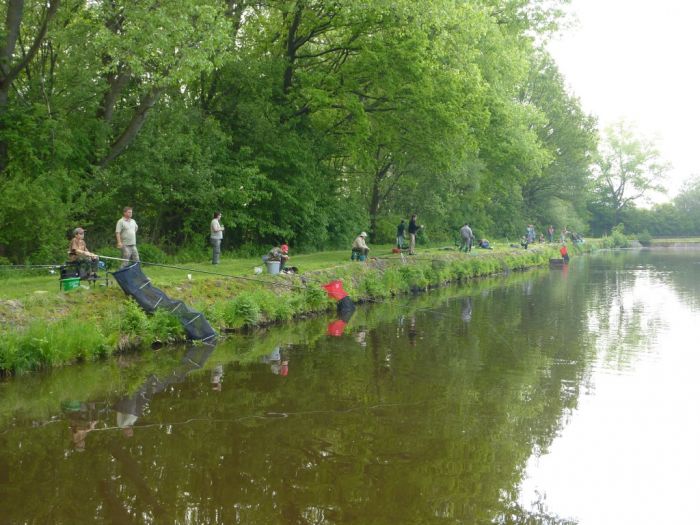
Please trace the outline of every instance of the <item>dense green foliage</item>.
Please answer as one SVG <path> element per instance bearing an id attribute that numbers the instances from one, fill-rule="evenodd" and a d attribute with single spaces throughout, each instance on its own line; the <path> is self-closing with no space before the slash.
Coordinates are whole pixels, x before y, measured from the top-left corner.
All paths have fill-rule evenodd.
<path id="1" fill-rule="evenodd" d="M 113 244 L 113 227 L 124 205 L 134 206 L 141 240 L 169 252 L 202 253 L 212 212 L 221 209 L 226 230 L 223 249 L 249 253 L 256 247 L 283 239 L 302 250 L 345 246 L 361 230 L 369 231 L 372 242 L 390 242 L 399 218 L 417 212 L 426 239 L 448 239 L 467 219 L 480 237 L 519 236 L 529 221 L 542 230 L 550 223 L 586 232 L 592 214 L 597 230 L 608 231 L 612 225 L 598 219 L 602 208 L 588 205 L 594 195 L 590 169 L 597 141 L 594 119 L 581 110 L 542 44 L 559 25 L 566 0 L 384 1 L 273 0 L 262 4 L 248 0 L 183 0 L 176 2 L 105 0 L 7 0 L 0 7 L 0 136 L 0 255 L 15 263 L 56 261 L 66 249 L 66 233 L 79 224 L 89 229 L 88 242 L 93 250 Z M 623 221 L 624 208 L 606 200 L 601 204 Z"/>
<path id="2" fill-rule="evenodd" d="M 697 236 L 700 232 L 700 179 L 696 176 L 687 182 L 679 194 L 669 203 L 658 204 L 649 209 L 630 208 L 622 214 L 621 220 L 625 225 L 625 231 L 631 234 L 638 234 L 642 237 L 650 236 L 657 237 L 682 237 Z"/>
<path id="3" fill-rule="evenodd" d="M 306 275 L 306 287 L 299 279 L 290 287 L 287 281 L 276 281 L 275 286 L 262 287 L 258 281 L 229 281 L 225 283 L 213 278 L 198 281 L 189 292 L 199 299 L 194 304 L 220 332 L 284 321 L 300 316 L 332 309 L 335 305 L 318 283 L 337 278 L 342 279 L 349 294 L 357 301 L 384 299 L 400 294 L 442 285 L 447 282 L 483 276 L 545 264 L 555 251 L 544 247 L 537 250 L 498 251 L 472 256 L 446 252 L 415 260 L 410 264 L 399 264 L 399 259 L 381 261 L 375 265 L 351 264 L 326 268 Z M 177 318 L 162 310 L 148 316 L 133 300 L 124 301 L 118 309 L 113 308 L 116 290 L 78 290 L 69 294 L 58 294 L 55 299 L 46 293 L 12 305 L 17 310 L 11 328 L 7 306 L 0 303 L 0 321 L 7 322 L 8 327 L 0 341 L 0 372 L 17 372 L 95 359 L 135 347 L 184 340 L 184 332 Z M 70 306 L 57 321 L 45 317 L 55 315 L 70 299 Z M 35 320 L 30 311 L 33 306 L 39 306 L 43 318 Z"/>
<path id="4" fill-rule="evenodd" d="M 582 212 L 574 202 L 553 218 L 546 205 L 552 198 L 570 200 L 571 192 L 533 189 L 535 179 L 566 178 L 571 188 L 586 182 L 586 154 L 595 144 L 591 121 L 566 91 L 553 63 L 534 43 L 555 28 L 561 13 L 548 3 L 508 0 L 383 2 L 276 0 L 262 4 L 247 1 L 189 0 L 166 5 L 159 2 L 11 0 L 0 9 L 4 21 L 0 87 L 0 198 L 7 204 L 0 212 L 0 253 L 14 262 L 52 260 L 65 250 L 65 233 L 78 223 L 88 228 L 92 247 L 111 245 L 113 227 L 123 205 L 134 206 L 142 240 L 172 252 L 204 245 L 211 211 L 222 209 L 227 230 L 224 247 L 239 249 L 285 239 L 301 250 L 344 245 L 361 229 L 368 229 L 374 241 L 391 239 L 397 218 L 416 211 L 430 239 L 447 238 L 467 218 L 485 235 L 517 235 L 525 220 L 575 222 Z M 555 167 L 556 150 L 569 149 L 565 174 Z"/>

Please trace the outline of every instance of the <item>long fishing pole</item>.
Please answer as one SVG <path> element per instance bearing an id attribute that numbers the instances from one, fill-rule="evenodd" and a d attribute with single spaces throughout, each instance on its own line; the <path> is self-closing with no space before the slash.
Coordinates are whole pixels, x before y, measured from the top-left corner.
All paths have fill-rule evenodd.
<path id="1" fill-rule="evenodd" d="M 142 265 L 156 266 L 166 268 L 179 270 L 188 272 L 199 273 L 214 275 L 227 278 L 244 280 L 248 281 L 276 286 L 286 286 L 291 288 L 306 289 L 306 287 L 293 284 L 281 281 L 270 281 L 222 273 L 199 269 L 182 267 L 178 266 L 143 261 L 139 261 Z M 128 262 L 128 259 L 106 256 L 97 254 L 99 258 Z"/>
<path id="2" fill-rule="evenodd" d="M 40 265 L 0 265 L 0 270 L 26 270 L 24 271 L 33 270 L 40 270 L 53 269 L 60 268 L 60 265 L 56 264 L 44 264 Z"/>

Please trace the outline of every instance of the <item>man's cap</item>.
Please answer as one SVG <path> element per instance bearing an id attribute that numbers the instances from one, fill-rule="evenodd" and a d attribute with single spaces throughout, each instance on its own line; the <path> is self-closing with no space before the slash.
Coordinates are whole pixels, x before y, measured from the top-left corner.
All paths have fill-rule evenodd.
<path id="1" fill-rule="evenodd" d="M 82 227 L 78 227 L 73 230 L 73 234 L 74 236 L 80 233 L 84 233 L 86 230 L 85 231 Z"/>
<path id="2" fill-rule="evenodd" d="M 367 233 L 363 231 L 362 233 L 361 231 L 360 237 L 367 237 Z"/>

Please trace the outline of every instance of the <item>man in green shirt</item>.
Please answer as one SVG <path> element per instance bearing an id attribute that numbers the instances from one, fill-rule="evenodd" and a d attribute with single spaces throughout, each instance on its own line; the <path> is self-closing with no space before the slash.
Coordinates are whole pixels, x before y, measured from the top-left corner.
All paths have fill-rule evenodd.
<path id="1" fill-rule="evenodd" d="M 125 207 L 123 211 L 123 217 L 117 222 L 115 231 L 117 246 L 121 251 L 124 260 L 121 266 L 123 268 L 129 265 L 130 263 L 139 261 L 139 255 L 136 246 L 136 234 L 138 227 L 136 221 L 132 219 L 133 211 L 131 207 Z"/>

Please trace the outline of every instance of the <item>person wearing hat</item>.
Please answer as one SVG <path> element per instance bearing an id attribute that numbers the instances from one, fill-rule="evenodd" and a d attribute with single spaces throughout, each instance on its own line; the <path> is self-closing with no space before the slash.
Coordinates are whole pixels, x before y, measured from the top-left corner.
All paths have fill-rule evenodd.
<path id="1" fill-rule="evenodd" d="M 68 258 L 70 262 L 78 265 L 79 271 L 81 277 L 86 276 L 95 277 L 98 266 L 98 256 L 88 250 L 84 239 L 85 231 L 82 227 L 78 227 L 73 230 L 73 237 L 70 243 L 68 253 Z"/>
<path id="2" fill-rule="evenodd" d="M 280 261 L 280 270 L 282 269 L 289 258 L 288 252 L 289 248 L 287 244 L 282 244 L 272 248 L 267 255 L 263 257 L 263 262 L 272 261 Z"/>
<path id="3" fill-rule="evenodd" d="M 368 255 L 369 249 L 366 243 L 367 233 L 363 231 L 359 235 L 352 243 L 352 248 L 353 256 L 360 255 L 365 257 Z"/>

